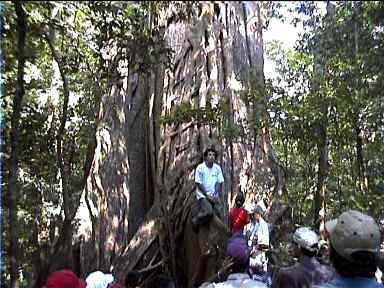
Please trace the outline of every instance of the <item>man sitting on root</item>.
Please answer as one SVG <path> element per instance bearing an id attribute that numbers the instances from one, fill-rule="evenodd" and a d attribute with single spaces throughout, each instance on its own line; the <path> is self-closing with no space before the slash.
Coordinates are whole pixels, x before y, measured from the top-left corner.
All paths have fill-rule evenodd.
<path id="1" fill-rule="evenodd" d="M 204 155 L 205 161 L 198 165 L 195 174 L 196 194 L 197 202 L 198 200 L 199 211 L 196 217 L 192 218 L 192 223 L 195 227 L 209 219 L 214 213 L 223 221 L 223 210 L 220 198 L 220 196 L 224 179 L 222 171 L 219 165 L 215 161 L 217 157 L 217 152 L 212 148 L 205 149 Z"/>

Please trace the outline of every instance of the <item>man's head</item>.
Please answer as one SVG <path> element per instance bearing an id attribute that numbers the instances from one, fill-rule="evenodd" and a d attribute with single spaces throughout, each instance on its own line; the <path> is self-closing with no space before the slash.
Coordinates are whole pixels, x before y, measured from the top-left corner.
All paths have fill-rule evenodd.
<path id="1" fill-rule="evenodd" d="M 319 237 L 314 231 L 307 227 L 301 227 L 297 229 L 296 229 L 293 235 L 293 242 L 295 245 L 294 253 L 296 257 L 300 256 L 301 255 L 305 255 L 311 257 L 315 256 L 317 254 L 319 242 Z"/>
<path id="2" fill-rule="evenodd" d="M 217 152 L 214 148 L 210 147 L 211 148 L 207 148 L 204 153 L 204 157 L 205 161 L 206 161 L 210 164 L 211 164 L 216 160 L 217 156 Z"/>
<path id="3" fill-rule="evenodd" d="M 353 276 L 370 276 L 376 269 L 379 255 L 380 241 L 380 232 L 379 227 L 372 217 L 355 210 L 350 210 L 343 213 L 336 219 L 326 222 L 326 229 L 328 233 L 331 246 L 331 259 L 339 273 L 345 274 L 353 272 Z"/>
<path id="4" fill-rule="evenodd" d="M 259 221 L 262 217 L 264 213 L 264 211 L 262 207 L 258 205 L 254 208 L 254 216 L 257 221 Z"/>

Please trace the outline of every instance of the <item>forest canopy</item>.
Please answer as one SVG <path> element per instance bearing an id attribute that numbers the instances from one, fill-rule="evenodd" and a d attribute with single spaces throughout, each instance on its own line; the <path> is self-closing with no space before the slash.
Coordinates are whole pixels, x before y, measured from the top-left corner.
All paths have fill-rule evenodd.
<path id="1" fill-rule="evenodd" d="M 384 214 L 384 8 L 383 1 L 295 1 L 291 2 L 263 1 L 259 3 L 215 1 L 157 1 L 2 1 L 1 38 L 2 208 L 2 281 L 12 287 L 40 287 L 49 272 L 67 265 L 82 276 L 96 269 L 109 270 L 138 240 L 148 251 L 155 240 L 141 233 L 159 233 L 158 253 L 154 257 L 167 273 L 174 277 L 179 264 L 172 252 L 182 237 L 190 211 L 193 171 L 201 160 L 204 149 L 213 144 L 219 151 L 218 163 L 222 166 L 225 180 L 222 198 L 226 217 L 239 190 L 244 192 L 248 202 L 256 201 L 265 195 L 291 208 L 291 223 L 311 226 L 321 232 L 325 220 L 351 208 L 361 210 L 376 218 Z M 274 20 L 302 28 L 294 47 L 286 47 L 282 41 L 263 41 Z M 264 74 L 266 59 L 276 67 L 273 74 Z M 82 249 L 86 249 L 90 259 L 84 262 Z M 159 218 L 161 225 L 148 225 Z"/>

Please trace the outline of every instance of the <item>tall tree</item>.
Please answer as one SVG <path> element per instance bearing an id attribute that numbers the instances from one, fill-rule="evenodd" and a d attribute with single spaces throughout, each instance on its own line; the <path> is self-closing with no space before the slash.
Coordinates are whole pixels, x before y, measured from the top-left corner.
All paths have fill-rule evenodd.
<path id="1" fill-rule="evenodd" d="M 26 59 L 25 49 L 27 26 L 27 16 L 24 10 L 22 1 L 14 2 L 17 18 L 17 44 L 16 48 L 17 54 L 17 77 L 15 97 L 14 96 L 11 122 L 10 139 L 11 154 L 9 164 L 8 200 L 9 222 L 9 228 L 10 250 L 9 257 L 11 264 L 11 277 L 10 288 L 19 287 L 18 268 L 19 263 L 18 259 L 18 230 L 17 213 L 18 189 L 17 183 L 18 171 L 18 157 L 19 153 L 18 148 L 18 133 L 19 123 L 22 101 L 25 93 L 24 84 L 24 71 Z"/>
<path id="2" fill-rule="evenodd" d="M 164 263 L 171 275 L 182 274 L 186 279 L 184 285 L 190 287 L 196 281 L 204 280 L 215 270 L 223 255 L 222 246 L 228 236 L 217 222 L 197 235 L 193 233 L 190 224 L 190 219 L 195 201 L 193 186 L 194 169 L 202 159 L 202 154 L 206 147 L 213 145 L 219 150 L 219 162 L 222 166 L 226 179 L 222 198 L 227 210 L 232 196 L 239 190 L 240 182 L 250 201 L 258 199 L 263 192 L 282 189 L 284 185 L 282 176 L 275 178 L 271 170 L 282 173 L 275 166 L 267 128 L 259 123 L 265 119 L 265 96 L 263 70 L 263 52 L 260 7 L 255 3 L 246 2 L 236 3 L 199 3 L 192 12 L 191 22 L 182 21 L 175 17 L 169 23 L 165 32 L 165 40 L 175 53 L 171 59 L 171 65 L 164 70 L 163 104 L 161 133 L 163 145 L 160 149 L 159 158 L 160 208 L 157 214 L 151 210 L 138 232 L 122 255 L 116 259 L 115 266 L 118 277 L 123 277 L 123 272 L 132 269 L 145 269 L 146 250 L 153 257 L 151 263 Z M 161 247 L 153 252 L 153 242 Z M 158 259 L 155 251 L 160 251 L 163 258 Z M 173 252 L 184 257 L 173 257 Z M 135 244 L 142 238 L 142 245 Z M 153 237 L 157 232 L 160 239 Z M 152 270 L 157 265 L 150 265 Z"/>

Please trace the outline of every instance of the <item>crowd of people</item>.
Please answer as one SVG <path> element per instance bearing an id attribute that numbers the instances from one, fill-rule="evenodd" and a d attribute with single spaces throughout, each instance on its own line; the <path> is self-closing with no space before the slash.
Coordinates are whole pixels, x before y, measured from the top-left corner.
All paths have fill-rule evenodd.
<path id="1" fill-rule="evenodd" d="M 227 261 L 211 281 L 203 283 L 198 287 L 205 288 L 221 287 L 298 288 L 355 288 L 384 288 L 382 271 L 384 267 L 384 262 L 380 255 L 380 246 L 384 238 L 384 218 L 378 223 L 370 216 L 355 210 L 347 210 L 337 218 L 326 222 L 325 228 L 327 241 L 321 240 L 317 232 L 309 227 L 300 227 L 293 231 L 291 247 L 291 257 L 297 261 L 294 265 L 286 267 L 273 267 L 269 257 L 271 249 L 270 232 L 270 227 L 264 218 L 270 208 L 270 198 L 264 197 L 257 203 L 244 206 L 245 198 L 242 193 L 238 193 L 235 198 L 234 206 L 229 213 L 229 227 L 232 234 L 227 243 L 226 251 Z M 224 222 L 223 215 L 223 207 L 220 196 L 224 179 L 220 166 L 215 161 L 218 153 L 211 148 L 205 151 L 204 160 L 197 168 L 195 173 L 196 195 L 199 211 L 191 220 L 195 232 L 215 215 Z M 140 287 L 141 279 L 140 273 L 133 271 L 126 274 L 125 283 L 119 283 L 112 274 L 96 271 L 89 274 L 85 280 L 80 279 L 70 270 L 60 270 L 50 274 L 45 284 L 44 288 L 121 288 Z M 146 287 L 164 287 L 171 288 L 175 287 L 172 279 L 155 278 L 148 282 Z M 321 256 L 329 259 L 330 265 L 320 261 Z M 320 243 L 327 243 L 327 249 L 321 249 Z"/>
<path id="2" fill-rule="evenodd" d="M 292 239 L 292 257 L 297 259 L 297 263 L 288 267 L 280 267 L 271 270 L 267 251 L 270 251 L 270 227 L 263 217 L 267 213 L 269 199 L 264 197 L 254 205 L 244 207 L 245 197 L 241 192 L 236 195 L 234 207 L 229 212 L 229 227 L 233 235 L 228 241 L 226 254 L 234 261 L 231 269 L 224 271 L 219 271 L 218 275 L 223 274 L 228 277 L 217 277 L 216 282 L 204 283 L 199 287 L 257 287 L 290 288 L 325 287 L 329 288 L 344 287 L 384 287 L 382 283 L 382 274 L 379 267 L 380 255 L 380 246 L 383 239 L 383 231 L 372 217 L 355 210 L 349 210 L 343 213 L 336 219 L 326 222 L 326 234 L 328 239 L 329 247 L 326 252 L 331 265 L 324 264 L 319 261 L 320 247 L 320 237 L 314 230 L 308 227 L 300 227 L 294 231 Z M 211 216 L 214 212 L 213 207 L 219 202 L 221 187 L 224 180 L 220 166 L 214 162 L 218 153 L 213 149 L 208 149 L 205 154 L 204 162 L 199 165 L 196 171 L 195 178 L 200 211 L 210 211 Z M 209 200 L 204 203 L 200 201 L 202 197 Z"/>

